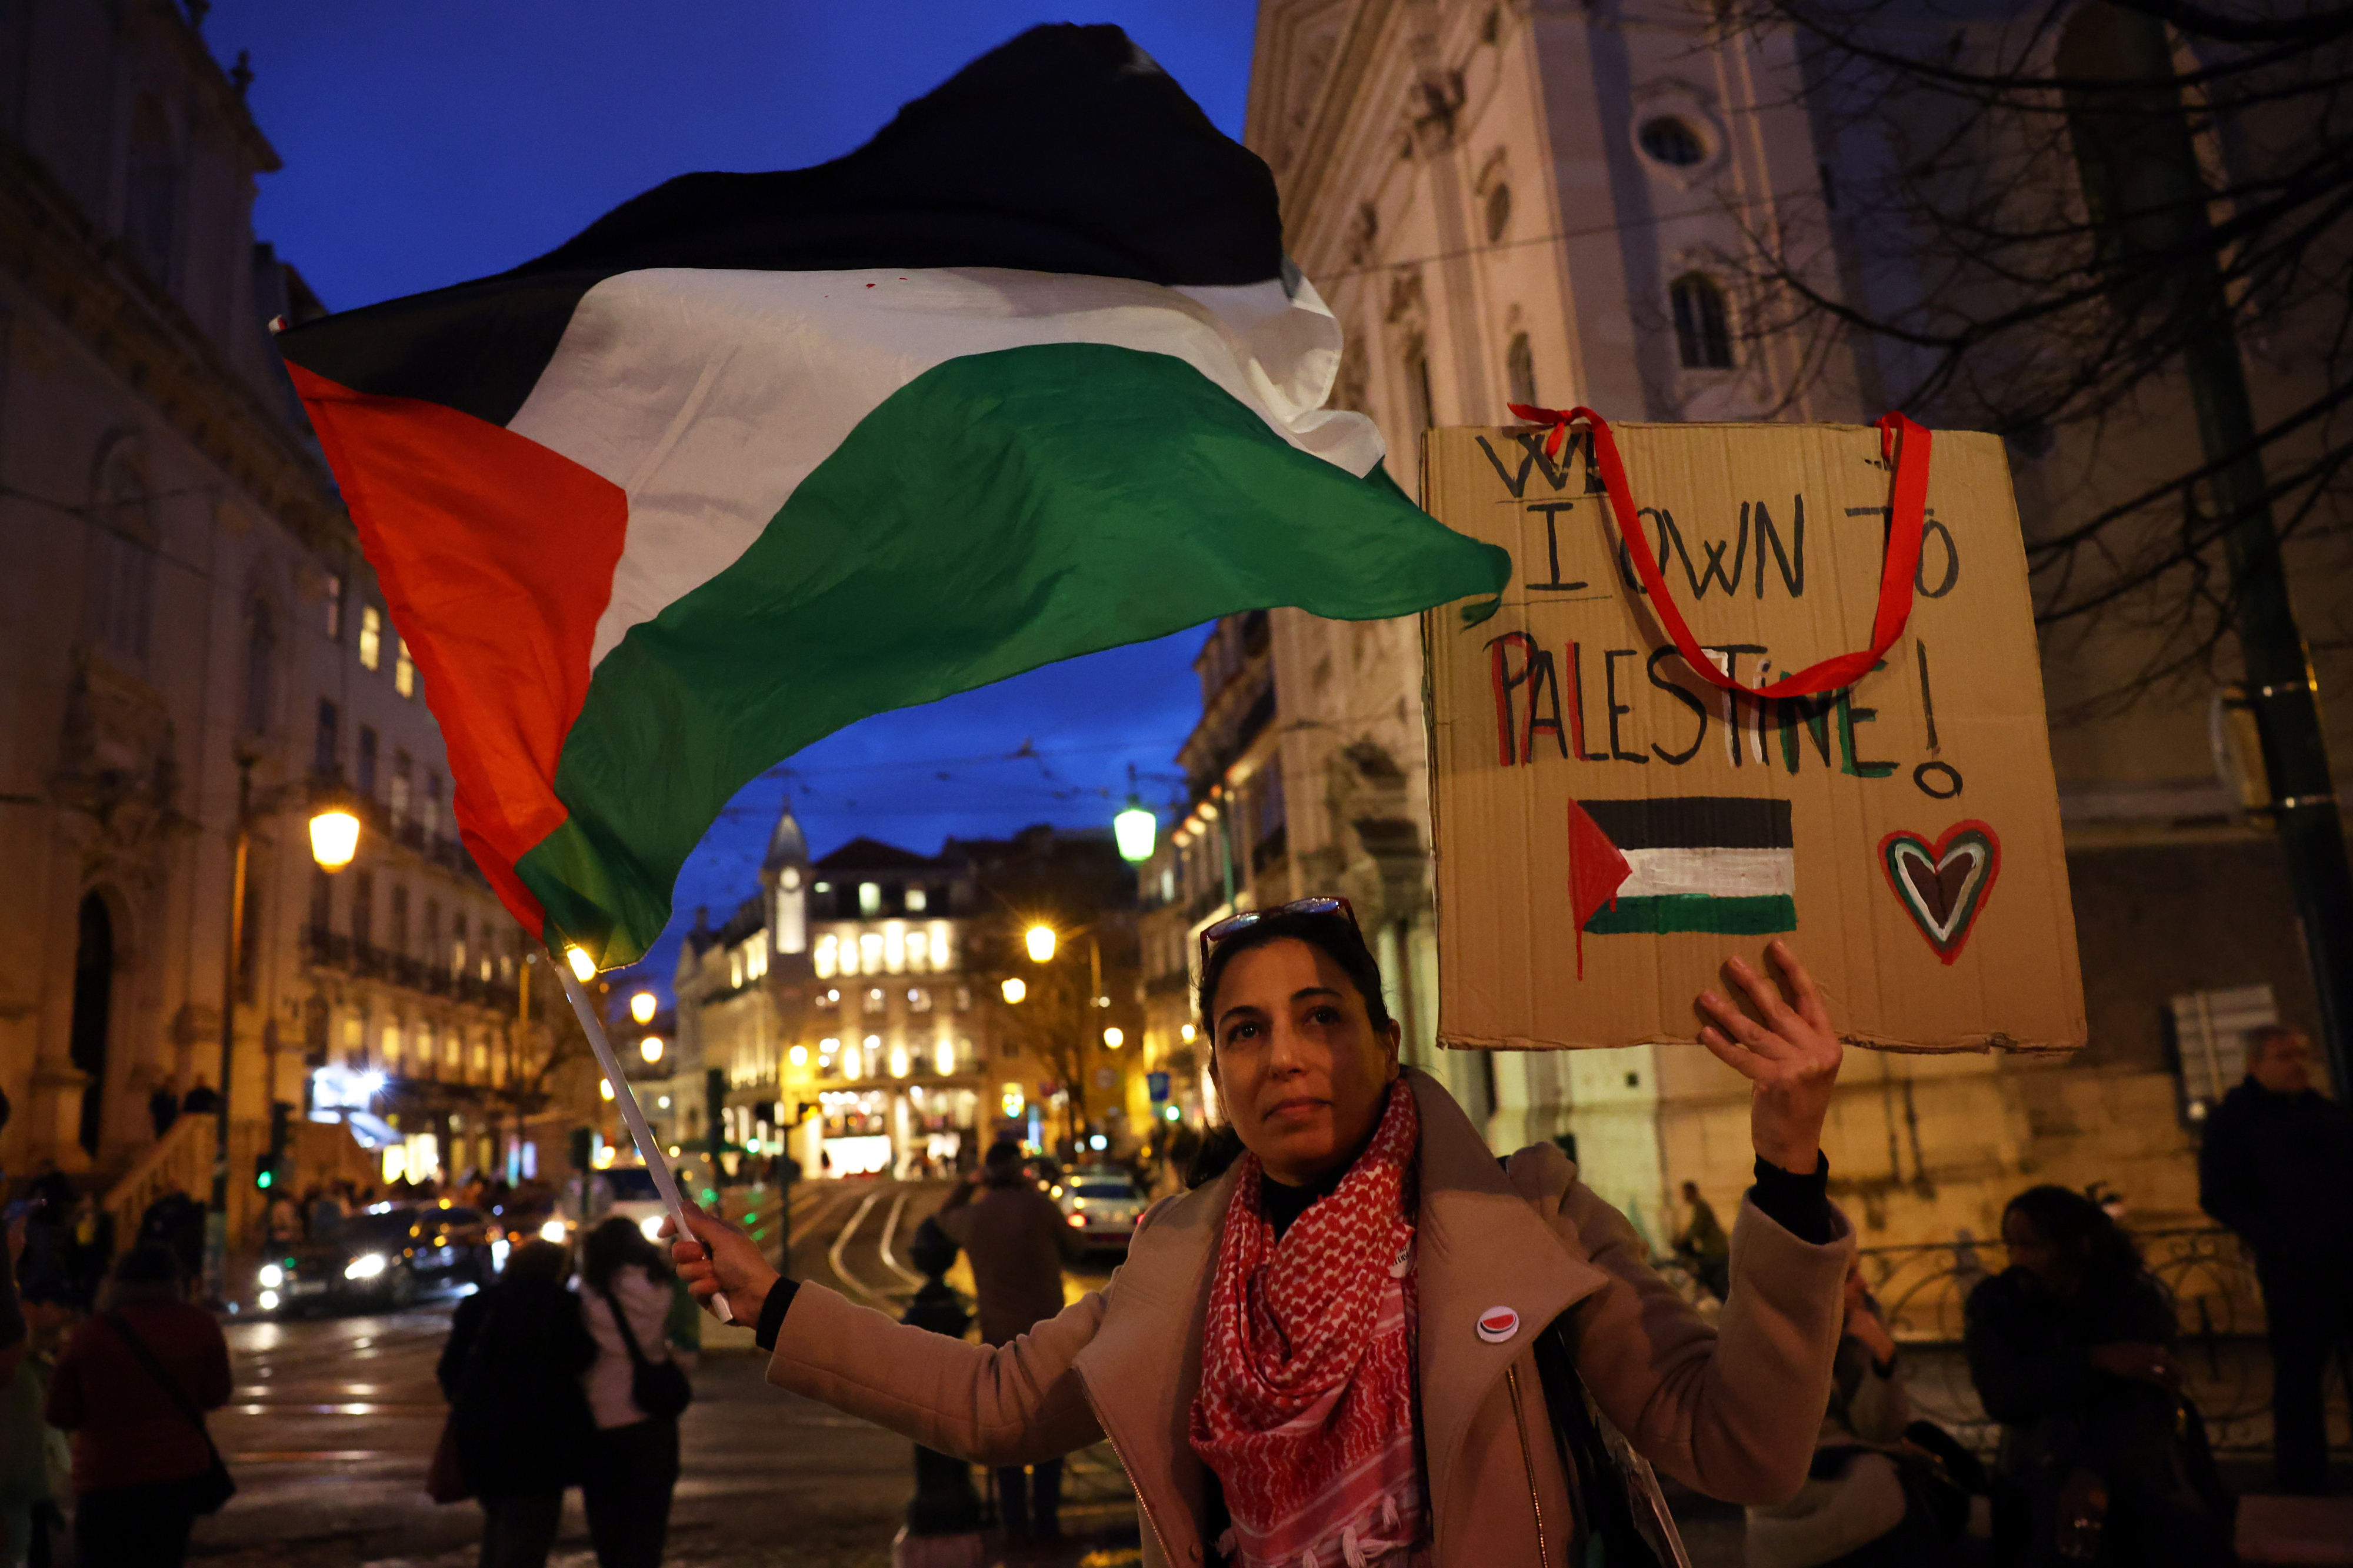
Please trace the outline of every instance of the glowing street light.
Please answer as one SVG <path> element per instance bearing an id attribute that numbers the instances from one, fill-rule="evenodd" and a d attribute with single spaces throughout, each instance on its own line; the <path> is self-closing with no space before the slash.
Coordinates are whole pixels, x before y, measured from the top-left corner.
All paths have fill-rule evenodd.
<path id="1" fill-rule="evenodd" d="M 664 1052 L 664 1042 L 659 1037 L 649 1035 L 641 1040 L 639 1047 L 641 1056 L 648 1064 L 659 1063 Z"/>
<path id="2" fill-rule="evenodd" d="M 1123 1046 L 1124 1038 L 1124 1033 L 1119 1027 L 1105 1027 L 1103 1033 L 1103 1045 L 1108 1048 L 1118 1049 Z"/>
<path id="3" fill-rule="evenodd" d="M 1157 826 L 1156 816 L 1144 805 L 1136 795 L 1131 794 L 1126 808 L 1114 816 L 1113 825 L 1115 840 L 1122 858 L 1132 863 L 1141 863 L 1150 858 L 1154 849 Z"/>
<path id="4" fill-rule="evenodd" d="M 342 870 L 355 856 L 360 831 L 360 820 L 350 809 L 339 804 L 321 807 L 310 819 L 310 835 L 314 861 L 321 868 L 331 873 Z"/>
<path id="5" fill-rule="evenodd" d="M 1025 982 L 1018 977 L 1009 977 L 1003 981 L 1001 989 L 1004 999 L 1008 1005 L 1018 1005 L 1023 1001 L 1027 989 Z"/>
<path id="6" fill-rule="evenodd" d="M 582 948 L 575 945 L 566 948 L 566 959 L 576 978 L 583 982 L 592 979 L 597 971 L 595 962 Z"/>
<path id="7" fill-rule="evenodd" d="M 609 1079 L 599 1079 L 600 1096 L 603 1100 L 611 1101 L 615 1100 L 616 1096 L 614 1088 Z"/>
<path id="8" fill-rule="evenodd" d="M 1194 1042 L 1197 1037 L 1197 1030 L 1195 1026 L 1189 1022 L 1181 1026 L 1180 1035 L 1184 1043 L 1190 1044 Z"/>
<path id="9" fill-rule="evenodd" d="M 1029 957 L 1033 963 L 1045 963 L 1053 958 L 1057 945 L 1056 934 L 1050 927 L 1040 925 L 1030 928 L 1025 934 L 1025 944 Z"/>
<path id="10" fill-rule="evenodd" d="M 630 1014 L 635 1022 L 641 1026 L 650 1024 L 658 1008 L 658 998 L 649 991 L 640 991 L 632 996 L 630 1002 Z"/>

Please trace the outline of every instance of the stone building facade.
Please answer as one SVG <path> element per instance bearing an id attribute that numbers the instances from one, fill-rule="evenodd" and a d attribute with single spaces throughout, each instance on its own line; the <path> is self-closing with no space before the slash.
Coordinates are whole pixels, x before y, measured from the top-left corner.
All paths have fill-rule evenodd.
<path id="1" fill-rule="evenodd" d="M 269 341 L 268 321 L 320 312 L 302 279 L 250 231 L 254 186 L 280 160 L 185 12 L 156 0 L 106 6 L 35 0 L 0 16 L 0 856 L 13 895 L 0 911 L 0 1083 L 13 1106 L 0 1160 L 15 1174 L 49 1160 L 102 1188 L 152 1154 L 151 1096 L 217 1081 L 222 998 L 234 989 L 233 1191 L 243 1193 L 274 1101 L 310 1113 L 320 1068 L 342 1069 L 325 1117 L 357 1110 L 403 1172 L 506 1163 L 522 1115 L 555 1116 L 545 1033 L 517 1019 L 526 942 L 456 842 L 443 747 L 419 683 Z M 336 782 L 358 790 L 364 824 L 357 860 L 332 878 L 312 865 L 305 825 L 314 788 Z M 241 776 L 252 805 L 243 947 L 229 962 L 227 910 Z M 209 1143 L 184 1179 L 198 1188 L 210 1174 Z"/>
<path id="2" fill-rule="evenodd" d="M 1377 417 L 1399 482 L 1413 490 L 1421 428 L 1510 422 L 1506 402 L 1591 405 L 1626 419 L 1865 421 L 1891 376 L 1859 342 L 1831 342 L 1820 374 L 1799 375 L 1799 343 L 1744 338 L 1738 289 L 1752 233 L 1818 218 L 1851 149 L 1820 140 L 1796 41 L 1769 31 L 1716 31 L 1688 7 L 1635 0 L 1269 0 L 1261 7 L 1246 138 L 1275 171 L 1291 251 L 1332 306 L 1347 337 L 1334 400 Z M 1833 1115 L 1831 1155 L 1839 1187 L 1874 1243 L 1990 1234 L 2002 1198 L 2031 1181 L 2105 1182 L 2151 1220 L 2195 1221 L 2194 1120 L 2204 1047 L 2179 1020 L 2200 1016 L 2314 1022 L 2312 997 L 2278 850 L 2214 774 L 2206 690 L 2157 694 L 2126 712 L 2086 712 L 2079 701 L 2137 651 L 2053 641 L 2045 655 L 2092 1039 L 2073 1059 L 1856 1058 Z M 1746 1182 L 1746 1085 L 1694 1047 L 1464 1060 L 1432 1049 L 1435 985 L 1428 922 L 1428 816 L 1418 630 L 1410 624 L 1348 626 L 1280 610 L 1223 624 L 1204 651 L 1205 718 L 1186 751 L 1192 809 L 1145 879 L 1152 1048 L 1186 1061 L 1181 977 L 1191 933 L 1235 900 L 1262 905 L 1296 891 L 1347 891 L 1389 962 L 1410 1052 L 1434 1058 L 1501 1148 L 1561 1133 L 1575 1137 L 1588 1177 L 1660 1241 L 1676 1222 L 1668 1194 L 1691 1177 L 1722 1204 Z M 2135 486 L 2191 433 L 2158 419 L 2105 450 L 2012 455 L 2028 531 L 2056 527 Z M 2326 540 L 2303 544 L 2296 586 L 2324 692 L 2348 672 L 2344 564 Z M 2295 393 L 2284 352 L 2258 345 L 2259 412 Z M 1834 233 L 1824 233 L 1821 288 L 1842 288 Z M 2340 703 L 2330 738 L 2351 758 Z M 2228 1029 L 2213 1036 L 2233 1077 Z"/>

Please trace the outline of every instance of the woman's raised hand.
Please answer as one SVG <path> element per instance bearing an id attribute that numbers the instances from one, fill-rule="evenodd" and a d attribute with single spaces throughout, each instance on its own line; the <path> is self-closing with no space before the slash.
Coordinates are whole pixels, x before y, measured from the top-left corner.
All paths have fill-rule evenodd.
<path id="1" fill-rule="evenodd" d="M 1757 1154 L 1771 1163 L 1798 1175 L 1814 1171 L 1819 1155 L 1820 1134 L 1843 1052 L 1813 981 L 1783 942 L 1778 938 L 1767 944 L 1767 954 L 1778 974 L 1772 983 L 1736 955 L 1725 965 L 1734 981 L 1745 991 L 1762 1022 L 1748 1017 L 1737 1005 L 1713 992 L 1702 992 L 1697 1003 L 1715 1023 L 1700 1029 L 1699 1042 L 1752 1082 L 1752 1142 Z"/>
<path id="2" fill-rule="evenodd" d="M 711 1214 L 690 1200 L 683 1205 L 692 1238 L 676 1238 L 674 1220 L 665 1218 L 661 1233 L 672 1239 L 672 1256 L 679 1273 L 698 1302 L 708 1310 L 712 1298 L 723 1292 L 734 1322 L 748 1326 L 757 1323 L 768 1293 L 780 1277 L 768 1264 L 757 1243 L 741 1227 Z"/>

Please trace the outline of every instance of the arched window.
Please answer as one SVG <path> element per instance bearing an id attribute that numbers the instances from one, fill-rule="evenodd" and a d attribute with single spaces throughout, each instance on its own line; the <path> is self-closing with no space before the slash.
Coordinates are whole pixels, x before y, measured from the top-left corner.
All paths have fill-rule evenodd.
<path id="1" fill-rule="evenodd" d="M 266 733 L 271 729 L 278 637 L 274 610 L 267 599 L 256 598 L 248 605 L 243 694 L 243 725 L 249 733 Z"/>
<path id="2" fill-rule="evenodd" d="M 1488 192 L 1485 206 L 1486 237 L 1491 244 L 1500 242 L 1509 226 L 1512 206 L 1512 195 L 1508 184 L 1499 181 Z"/>
<path id="3" fill-rule="evenodd" d="M 92 640 L 133 667 L 143 670 L 148 655 L 154 594 L 154 535 L 145 477 L 131 459 L 119 456 L 108 463 L 99 487 L 90 563 L 89 610 Z"/>
<path id="4" fill-rule="evenodd" d="M 133 106 L 125 183 L 124 236 L 134 257 L 155 281 L 169 289 L 175 281 L 181 177 L 171 128 L 162 106 L 153 95 L 142 93 Z"/>
<path id="5" fill-rule="evenodd" d="M 1674 167 L 1689 167 L 1702 163 L 1706 155 L 1705 145 L 1697 132 L 1684 120 L 1672 115 L 1662 115 L 1644 121 L 1638 132 L 1638 142 L 1644 153 L 1660 163 Z"/>
<path id="6" fill-rule="evenodd" d="M 1512 338 L 1507 352 L 1507 376 L 1511 402 L 1525 405 L 1537 405 L 1532 347 L 1529 335 L 1523 331 Z"/>
<path id="7" fill-rule="evenodd" d="M 1430 428 L 1433 422 L 1432 394 L 1426 342 L 1417 337 L 1408 348 L 1404 365 L 1407 402 L 1407 424 L 1409 428 L 1417 430 Z"/>
<path id="8" fill-rule="evenodd" d="M 1671 303 L 1680 360 L 1684 368 L 1729 369 L 1734 364 L 1725 294 L 1714 280 L 1702 273 L 1690 273 L 1675 280 L 1671 289 Z"/>

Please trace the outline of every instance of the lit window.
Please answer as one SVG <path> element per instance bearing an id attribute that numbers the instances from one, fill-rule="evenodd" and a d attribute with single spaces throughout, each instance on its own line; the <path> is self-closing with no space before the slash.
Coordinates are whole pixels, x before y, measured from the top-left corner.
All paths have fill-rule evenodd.
<path id="1" fill-rule="evenodd" d="M 888 1058 L 891 1077 L 902 1079 L 908 1076 L 910 1066 L 909 1055 L 904 1046 L 894 1044 L 890 1049 Z"/>
<path id="2" fill-rule="evenodd" d="M 875 932 L 868 932 L 861 935 L 859 942 L 862 968 L 866 973 L 878 973 L 883 971 L 881 934 Z"/>
<path id="3" fill-rule="evenodd" d="M 933 1006 L 933 1000 L 929 991 L 923 988 L 911 988 L 907 994 L 910 1008 L 913 1012 L 929 1012 Z"/>
<path id="4" fill-rule="evenodd" d="M 920 887 L 911 886 L 904 890 L 904 906 L 908 913 L 922 913 L 926 910 L 927 899 L 925 889 Z"/>
<path id="5" fill-rule="evenodd" d="M 1702 163 L 1706 155 L 1705 147 L 1697 132 L 1687 121 L 1673 116 L 1660 116 L 1643 123 L 1638 132 L 1638 140 L 1642 151 L 1656 162 L 1674 167 L 1689 167 Z"/>
<path id="6" fill-rule="evenodd" d="M 417 671 L 406 638 L 396 638 L 396 647 L 394 679 L 396 692 L 405 699 L 412 699 L 417 695 Z"/>
<path id="7" fill-rule="evenodd" d="M 951 1076 L 955 1070 L 955 1047 L 952 1041 L 943 1039 L 937 1042 L 934 1050 L 934 1066 L 937 1076 Z"/>
<path id="8" fill-rule="evenodd" d="M 375 605 L 366 605 L 362 607 L 358 641 L 358 655 L 364 668 L 373 671 L 380 668 L 383 635 L 383 612 Z"/>
<path id="9" fill-rule="evenodd" d="M 870 1015 L 881 1013 L 885 1010 L 886 1001 L 885 992 L 880 988 L 871 988 L 867 994 L 865 1010 Z"/>
<path id="10" fill-rule="evenodd" d="M 884 932 L 884 967 L 892 974 L 903 973 L 907 966 L 906 931 L 902 922 L 892 921 L 886 925 Z"/>
<path id="11" fill-rule="evenodd" d="M 813 958 L 814 973 L 819 978 L 831 978 L 837 972 L 839 943 L 835 934 L 828 933 L 819 937 Z"/>
<path id="12" fill-rule="evenodd" d="M 729 960 L 729 980 L 731 987 L 741 987 L 744 982 L 743 955 L 740 950 L 730 952 Z"/>
<path id="13" fill-rule="evenodd" d="M 956 968 L 956 959 L 950 924 L 944 921 L 934 920 L 929 923 L 929 948 L 931 955 L 931 969 L 944 973 Z"/>
<path id="14" fill-rule="evenodd" d="M 859 888 L 859 905 L 860 915 L 871 917 L 881 914 L 882 889 L 879 884 L 870 882 L 860 884 Z"/>
<path id="15" fill-rule="evenodd" d="M 925 931 L 919 930 L 907 931 L 904 936 L 905 969 L 913 972 L 922 972 L 929 968 L 928 937 Z"/>
<path id="16" fill-rule="evenodd" d="M 327 574 L 324 583 L 324 631 L 330 640 L 339 642 L 342 635 L 344 603 L 344 584 L 343 577 L 337 574 Z"/>

